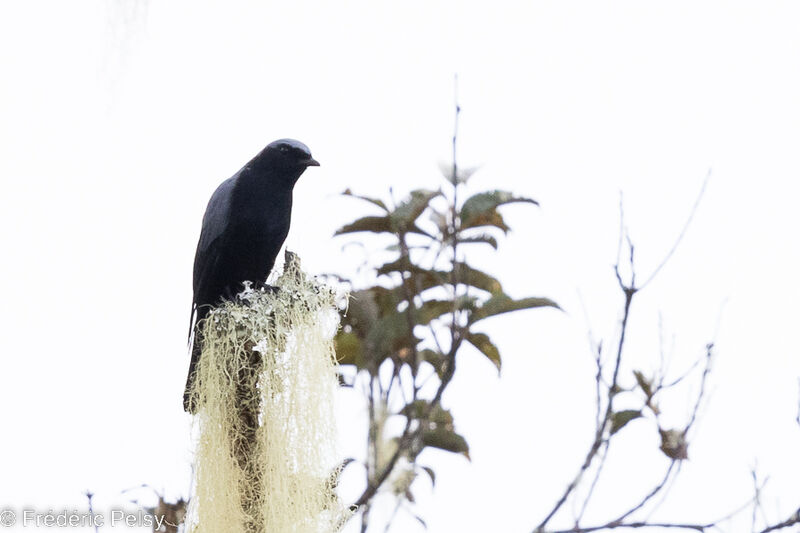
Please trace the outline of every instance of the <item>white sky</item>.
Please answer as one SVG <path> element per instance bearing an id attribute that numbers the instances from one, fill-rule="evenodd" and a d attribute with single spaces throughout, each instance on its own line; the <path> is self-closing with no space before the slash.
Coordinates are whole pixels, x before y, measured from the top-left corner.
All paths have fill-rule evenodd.
<path id="1" fill-rule="evenodd" d="M 713 174 L 693 225 L 671 262 L 635 304 L 628 356 L 632 369 L 657 365 L 659 312 L 679 370 L 692 362 L 716 333 L 717 355 L 711 393 L 678 483 L 655 518 L 685 521 L 714 519 L 751 497 L 750 467 L 771 478 L 762 500 L 772 522 L 800 505 L 800 429 L 797 425 L 800 242 L 796 184 L 800 169 L 800 6 L 792 2 L 188 2 L 3 2 L 0 6 L 0 244 L 0 325 L 2 436 L 0 452 L 0 507 L 64 508 L 84 505 L 82 491 L 91 487 L 101 510 L 125 500 L 119 491 L 146 482 L 175 497 L 188 491 L 190 440 L 181 398 L 188 358 L 185 347 L 193 254 L 205 205 L 214 188 L 272 139 L 294 136 L 309 145 L 321 164 L 298 182 L 289 247 L 300 254 L 308 271 L 351 273 L 360 259 L 330 237 L 338 225 L 368 210 L 335 194 L 349 187 L 366 194 L 439 186 L 437 162 L 448 160 L 453 108 L 453 73 L 460 79 L 462 165 L 482 164 L 473 188 L 504 188 L 539 199 L 543 208 L 509 207 L 506 214 L 514 230 L 497 255 L 475 257 L 516 296 L 552 296 L 567 312 L 524 312 L 486 324 L 505 359 L 500 380 L 488 362 L 472 352 L 461 356 L 458 376 L 445 398 L 471 447 L 472 463 L 443 453 L 426 456 L 440 474 L 433 493 L 421 485 L 418 509 L 433 531 L 531 531 L 571 479 L 591 439 L 593 380 L 580 293 L 594 332 L 612 342 L 621 303 L 611 269 L 616 249 L 619 192 L 624 191 L 627 222 L 637 247 L 641 279 L 657 265 L 676 237 L 710 168 Z M 606 518 L 658 478 L 665 464 L 651 423 L 633 422 L 613 449 L 587 524 Z M 342 428 L 342 452 L 357 453 L 362 443 L 351 422 Z M 686 400 L 680 392 L 664 415 L 677 426 L 685 420 Z M 357 407 L 353 398 L 342 395 L 342 414 Z M 395 531 L 413 531 L 414 523 L 404 516 Z"/>

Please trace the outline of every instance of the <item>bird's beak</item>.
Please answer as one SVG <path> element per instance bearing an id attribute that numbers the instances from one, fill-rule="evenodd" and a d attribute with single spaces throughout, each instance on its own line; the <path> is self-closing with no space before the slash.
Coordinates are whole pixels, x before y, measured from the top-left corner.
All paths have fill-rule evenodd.
<path id="1" fill-rule="evenodd" d="M 314 159 L 312 158 L 310 158 L 305 161 L 305 163 L 306 167 L 313 166 L 320 166 L 320 163 Z"/>

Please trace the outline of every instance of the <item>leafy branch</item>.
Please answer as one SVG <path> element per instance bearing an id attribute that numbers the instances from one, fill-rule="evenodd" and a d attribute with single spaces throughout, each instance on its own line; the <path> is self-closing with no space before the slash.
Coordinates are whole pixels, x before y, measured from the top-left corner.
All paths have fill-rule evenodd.
<path id="1" fill-rule="evenodd" d="M 370 286 L 355 288 L 336 340 L 339 363 L 355 367 L 355 381 L 363 383 L 369 414 L 365 488 L 353 504 L 361 510 L 362 532 L 368 528 L 370 504 L 380 490 L 390 488 L 400 507 L 415 502 L 411 484 L 423 473 L 435 484 L 435 469 L 417 462 L 421 452 L 433 448 L 469 457 L 468 441 L 456 431 L 453 414 L 442 406 L 442 397 L 455 375 L 457 358 L 466 346 L 487 358 L 498 371 L 503 367 L 499 348 L 486 333 L 475 329 L 483 320 L 507 313 L 543 307 L 559 307 L 552 300 L 542 297 L 514 298 L 505 292 L 499 280 L 470 263 L 467 252 L 477 245 L 497 250 L 498 240 L 510 230 L 499 208 L 512 203 L 539 205 L 535 200 L 501 190 L 480 191 L 468 195 L 468 181 L 476 169 L 461 169 L 457 162 L 458 119 L 461 109 L 456 105 L 452 165 L 444 172 L 445 184 L 437 190 L 417 189 L 399 204 L 347 191 L 343 194 L 369 204 L 378 213 L 356 219 L 340 228 L 335 235 L 362 233 L 390 235 L 392 243 L 385 248 L 392 258 L 381 264 L 368 264 L 378 280 Z M 405 419 L 400 434 L 387 435 L 386 424 L 392 416 Z"/>

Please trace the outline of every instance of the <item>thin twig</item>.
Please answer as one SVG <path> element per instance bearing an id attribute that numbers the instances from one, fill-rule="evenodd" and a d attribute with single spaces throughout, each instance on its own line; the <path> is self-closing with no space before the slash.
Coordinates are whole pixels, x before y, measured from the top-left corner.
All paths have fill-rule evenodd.
<path id="1" fill-rule="evenodd" d="M 785 520 L 781 522 L 765 528 L 759 533 L 767 533 L 785 528 L 790 527 L 796 524 L 800 523 L 800 508 L 789 517 Z"/>
<path id="2" fill-rule="evenodd" d="M 545 527 L 550 520 L 558 511 L 581 481 L 582 477 L 591 464 L 602 444 L 602 430 L 600 438 L 596 437 L 583 462 L 575 478 L 570 482 L 562 495 L 545 518 L 540 523 L 533 531 L 537 533 L 545 531 Z"/>
<path id="3" fill-rule="evenodd" d="M 755 499 L 753 497 L 727 514 L 711 522 L 711 525 L 716 526 L 721 523 L 731 519 L 744 511 L 754 503 Z"/>
<path id="4" fill-rule="evenodd" d="M 458 316 L 459 312 L 458 293 L 459 278 L 458 255 L 458 251 L 460 224 L 458 212 L 458 173 L 457 154 L 458 124 L 460 112 L 460 106 L 458 102 L 458 78 L 455 74 L 454 83 L 454 98 L 455 104 L 454 123 L 454 127 L 452 139 L 452 176 L 453 190 L 452 203 L 450 209 L 450 230 L 452 252 L 451 279 L 453 303 L 452 308 L 451 341 L 451 346 L 455 344 L 458 331 Z"/>
<path id="5" fill-rule="evenodd" d="M 671 478 L 667 485 L 661 492 L 661 496 L 658 502 L 654 504 L 647 514 L 646 520 L 650 520 L 653 515 L 661 506 L 666 500 L 672 487 L 680 474 L 681 469 L 683 465 L 683 461 L 678 461 L 676 469 L 674 474 Z"/>
<path id="6" fill-rule="evenodd" d="M 384 391 L 382 391 L 382 396 L 388 405 L 389 397 L 394 384 L 395 380 L 399 381 L 399 372 L 394 368 L 389 381 Z M 399 384 L 400 389 L 402 392 L 402 384 Z"/>
<path id="7" fill-rule="evenodd" d="M 701 189 L 698 195 L 687 219 L 682 229 L 674 242 L 672 247 L 664 257 L 659 265 L 655 269 L 647 279 L 639 288 L 644 288 L 651 282 L 670 259 L 683 239 L 698 209 L 700 202 L 704 195 L 705 190 L 711 176 L 711 169 L 709 169 L 705 178 L 702 184 Z"/>
<path id="8" fill-rule="evenodd" d="M 613 520 L 601 525 L 585 527 L 575 527 L 571 529 L 563 530 L 556 530 L 548 533 L 590 533 L 596 531 L 617 529 L 622 528 L 635 529 L 649 527 L 675 529 L 689 529 L 702 532 L 712 529 L 717 529 L 721 523 L 732 518 L 746 509 L 751 505 L 753 500 L 749 500 L 746 503 L 724 516 L 714 521 L 703 523 L 672 523 L 643 521 L 631 522 L 624 522 L 620 519 Z M 760 533 L 766 533 L 790 526 L 800 522 L 800 508 L 798 511 L 788 519 L 780 523 L 761 531 Z M 666 475 L 665 480 L 670 477 Z"/>
<path id="9" fill-rule="evenodd" d="M 580 511 L 575 521 L 576 526 L 579 524 L 583 517 L 599 480 L 605 464 L 608 453 L 608 446 L 609 440 L 605 441 L 605 445 L 600 453 L 600 461 L 587 493 L 585 497 Z"/>
<path id="10" fill-rule="evenodd" d="M 756 524 L 758 513 L 760 506 L 760 489 L 758 485 L 758 481 L 756 467 L 751 470 L 751 475 L 753 483 L 754 489 L 754 499 L 752 515 L 751 524 L 751 531 L 755 533 L 756 529 Z"/>
<path id="11" fill-rule="evenodd" d="M 657 387 L 657 391 L 665 390 L 674 387 L 680 383 L 690 375 L 699 365 L 704 358 L 700 357 L 694 361 L 694 362 L 687 370 L 672 381 L 666 384 L 661 384 Z"/>
<path id="12" fill-rule="evenodd" d="M 374 374 L 370 373 L 368 385 L 368 409 L 369 425 L 367 441 L 366 480 L 368 488 L 374 484 L 373 479 L 377 464 L 377 441 L 378 435 L 376 417 L 373 381 L 374 379 Z M 363 500 L 365 501 L 355 504 L 359 506 L 364 505 L 363 511 L 361 515 L 361 533 L 365 533 L 368 525 L 369 514 L 370 508 L 368 499 Z"/>
<path id="13" fill-rule="evenodd" d="M 388 533 L 393 522 L 402 504 L 402 500 L 399 500 L 394 508 L 392 513 L 387 521 L 386 525 L 384 529 L 384 533 Z"/>
<path id="14" fill-rule="evenodd" d="M 602 361 L 602 344 L 598 342 L 595 360 L 596 368 L 597 370 L 595 376 L 595 394 L 596 410 L 595 414 L 596 426 L 595 424 L 596 431 L 600 430 L 603 423 L 601 416 L 602 405 L 601 396 L 601 390 L 603 383 L 603 377 L 602 372 L 603 368 Z"/>
<path id="15" fill-rule="evenodd" d="M 406 420 L 406 425 L 398 442 L 396 450 L 380 474 L 374 477 L 362 494 L 353 505 L 359 507 L 370 500 L 389 476 L 402 453 L 408 451 L 410 445 L 419 435 L 424 426 L 418 424 L 416 428 L 412 429 L 413 418 L 409 416 Z M 443 392 L 452 379 L 455 369 L 454 361 L 456 353 L 460 347 L 462 337 L 458 337 L 456 344 L 452 346 L 448 357 L 448 364 L 436 393 L 431 401 L 426 405 L 420 418 L 422 420 L 428 419 L 434 408 L 439 406 Z"/>
<path id="16" fill-rule="evenodd" d="M 651 522 L 643 522 L 613 523 L 609 523 L 596 526 L 576 528 L 561 530 L 555 530 L 548 533 L 590 533 L 595 531 L 619 529 L 622 528 L 635 529 L 651 527 L 656 528 L 683 529 L 693 530 L 703 532 L 715 526 L 711 524 L 669 523 Z"/>
<path id="17" fill-rule="evenodd" d="M 678 461 L 672 460 L 663 478 L 642 500 L 616 519 L 615 522 L 621 522 L 626 518 L 642 508 L 666 486 L 672 473 L 673 469 Z"/>
<path id="18" fill-rule="evenodd" d="M 713 343 L 706 344 L 706 354 L 705 358 L 706 362 L 701 379 L 700 389 L 689 421 L 685 427 L 684 431 L 684 435 L 687 435 L 697 418 L 701 403 L 704 398 L 706 385 L 711 369 L 713 358 Z"/>
<path id="19" fill-rule="evenodd" d="M 452 265 L 451 283 L 453 287 L 453 318 L 451 326 L 451 343 L 450 348 L 445 358 L 445 368 L 435 395 L 424 407 L 419 420 L 427 420 L 435 408 L 439 406 L 444 391 L 454 376 L 455 369 L 456 355 L 461 345 L 463 338 L 458 320 L 457 287 L 460 282 L 457 271 L 458 220 L 456 208 L 457 204 L 457 183 L 456 179 L 457 173 L 456 153 L 458 125 L 458 116 L 461 110 L 456 97 L 456 108 L 453 141 L 453 163 L 454 193 L 451 211 L 451 225 L 453 254 Z M 361 506 L 369 502 L 389 476 L 401 455 L 408 452 L 411 446 L 419 437 L 424 427 L 421 423 L 414 426 L 412 416 L 407 416 L 405 426 L 398 441 L 397 448 L 381 472 L 368 477 L 368 485 L 353 505 Z M 416 375 L 413 392 L 416 400 L 419 389 L 416 385 Z M 411 308 L 414 302 L 406 294 Z M 401 247 L 405 244 L 401 235 Z M 402 253 L 408 253 L 407 247 Z M 413 328 L 410 333 L 413 337 Z"/>
<path id="20" fill-rule="evenodd" d="M 587 454 L 576 475 L 566 488 L 551 510 L 533 531 L 537 532 L 544 531 L 547 524 L 564 504 L 579 484 L 582 478 L 593 462 L 602 445 L 606 442 L 605 433 L 613 414 L 613 400 L 618 391 L 618 380 L 630 311 L 633 298 L 638 290 L 634 285 L 635 274 L 633 273 L 634 257 L 634 248 L 632 243 L 628 240 L 630 251 L 629 259 L 632 271 L 630 285 L 623 281 L 620 271 L 620 265 L 616 263 L 614 270 L 620 287 L 625 297 L 616 357 L 611 381 L 608 387 L 607 403 L 602 422 L 596 430 L 594 440 Z"/>
<path id="21" fill-rule="evenodd" d="M 713 529 L 718 529 L 721 523 L 732 518 L 746 509 L 754 502 L 750 500 L 726 515 L 716 520 L 705 523 L 674 523 L 639 521 L 635 522 L 624 522 L 620 520 L 614 520 L 601 525 L 585 527 L 574 527 L 570 529 L 549 531 L 549 533 L 590 533 L 595 531 L 619 529 L 621 528 L 634 529 L 650 527 L 656 528 L 675 529 L 686 529 L 704 532 Z M 795 513 L 785 520 L 761 530 L 759 533 L 767 533 L 785 528 L 800 523 L 800 508 Z"/>
<path id="22" fill-rule="evenodd" d="M 601 416 L 602 405 L 601 396 L 601 391 L 603 383 L 602 368 L 602 341 L 595 341 L 592 332 L 588 311 L 580 291 L 578 291 L 578 297 L 587 327 L 587 338 L 593 357 L 597 371 L 595 375 L 595 402 L 596 406 L 595 419 L 595 429 L 597 430 L 602 423 Z"/>
<path id="23" fill-rule="evenodd" d="M 408 405 L 409 403 L 406 394 L 405 388 L 402 383 L 402 376 L 400 376 L 401 371 L 396 371 L 398 376 L 398 380 L 400 383 L 399 388 L 402 400 L 404 405 Z M 416 391 L 418 390 L 414 383 L 416 378 L 412 375 L 412 401 L 416 400 Z M 387 406 L 388 404 L 388 397 L 387 399 Z"/>
<path id="24" fill-rule="evenodd" d="M 625 299 L 613 374 L 608 389 L 608 402 L 602 422 L 598 426 L 594 441 L 578 473 L 549 513 L 534 531 L 538 533 L 544 533 L 546 525 L 580 484 L 582 478 L 602 448 L 602 460 L 607 456 L 612 436 L 604 437 L 613 416 L 613 399 L 619 391 L 618 380 L 631 305 L 634 295 L 651 282 L 668 261 L 683 238 L 696 212 L 709 178 L 709 172 L 688 219 L 672 248 L 644 284 L 637 287 L 635 280 L 634 257 L 634 246 L 625 229 L 621 197 L 620 202 L 620 237 L 614 271 L 620 288 L 625 295 Z M 626 518 L 641 510 L 658 495 L 662 495 L 660 502 L 649 511 L 650 516 L 665 499 L 670 487 L 678 476 L 682 465 L 682 460 L 672 460 L 661 481 L 656 485 L 636 504 L 617 518 L 601 525 L 583 527 L 579 526 L 600 474 L 603 462 L 598 468 L 573 528 L 553 531 L 549 533 L 588 533 L 601 530 L 650 528 L 683 529 L 704 532 L 719 529 L 721 524 L 738 515 L 753 505 L 751 529 L 755 531 L 758 510 L 763 514 L 760 504 L 760 497 L 764 482 L 759 486 L 757 476 L 753 473 L 755 492 L 754 498 L 721 518 L 707 523 L 650 522 L 648 518 L 633 522 L 625 522 Z M 700 387 L 688 422 L 683 430 L 684 438 L 697 422 L 700 409 L 705 396 L 714 357 L 712 341 L 706 345 L 705 357 L 699 359 L 684 373 L 670 383 L 664 384 L 666 372 L 662 337 L 661 346 L 661 363 L 656 387 L 648 400 L 648 407 L 653 396 L 662 390 L 675 386 L 691 374 L 703 358 L 705 364 L 700 380 Z M 630 253 L 630 281 L 624 282 L 620 267 L 623 237 L 627 240 Z M 760 533 L 768 533 L 800 524 L 800 508 L 784 521 L 764 528 Z M 602 377 L 602 362 L 599 351 L 595 359 L 598 369 L 596 380 L 599 388 Z M 796 421 L 800 426 L 800 401 Z"/>

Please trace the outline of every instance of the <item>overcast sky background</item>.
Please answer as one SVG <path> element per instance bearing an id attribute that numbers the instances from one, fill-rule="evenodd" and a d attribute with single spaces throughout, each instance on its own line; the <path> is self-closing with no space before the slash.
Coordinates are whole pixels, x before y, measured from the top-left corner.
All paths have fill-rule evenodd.
<path id="1" fill-rule="evenodd" d="M 182 412 L 192 262 L 203 212 L 212 190 L 269 142 L 280 137 L 300 138 L 322 164 L 298 181 L 289 248 L 300 254 L 308 271 L 352 273 L 363 257 L 330 237 L 339 225 L 370 210 L 336 194 L 347 188 L 374 195 L 440 186 L 439 161 L 449 161 L 453 111 L 453 74 L 459 75 L 461 165 L 483 165 L 470 184 L 473 189 L 502 188 L 540 200 L 541 209 L 512 205 L 504 211 L 513 230 L 496 255 L 477 255 L 475 261 L 498 276 L 511 296 L 549 295 L 566 310 L 521 312 L 485 323 L 505 359 L 501 378 L 479 354 L 465 352 L 445 401 L 471 446 L 472 462 L 436 451 L 424 457 L 439 473 L 435 491 L 420 483 L 418 510 L 433 531 L 531 531 L 574 475 L 592 438 L 593 364 L 586 340 L 587 328 L 610 343 L 617 329 L 622 300 L 613 275 L 622 190 L 626 221 L 637 249 L 639 277 L 644 280 L 672 246 L 710 170 L 711 178 L 692 225 L 672 260 L 634 304 L 627 368 L 654 369 L 659 353 L 659 316 L 676 373 L 702 355 L 706 342 L 715 341 L 717 357 L 709 395 L 678 482 L 653 519 L 708 522 L 752 497 L 751 467 L 771 478 L 761 500 L 772 523 L 800 506 L 800 428 L 797 424 L 800 242 L 797 179 L 800 174 L 800 6 L 793 2 L 111 2 L 0 2 L 0 294 L 0 413 L 0 508 L 84 507 L 83 490 L 93 489 L 100 511 L 125 501 L 122 490 L 146 482 L 174 498 L 188 492 L 190 464 L 189 417 Z M 627 507 L 658 479 L 666 466 L 652 422 L 635 421 L 612 449 L 587 524 Z M 341 394 L 341 453 L 356 454 L 363 447 L 355 397 Z M 679 426 L 687 417 L 690 385 L 662 402 L 665 420 Z M 395 531 L 419 528 L 405 515 Z M 747 513 L 729 528 L 750 527 Z M 343 487 L 355 495 L 357 479 Z"/>

